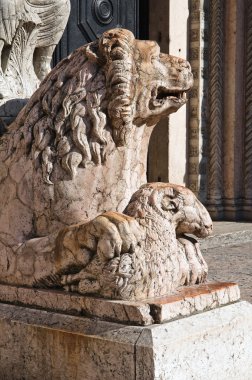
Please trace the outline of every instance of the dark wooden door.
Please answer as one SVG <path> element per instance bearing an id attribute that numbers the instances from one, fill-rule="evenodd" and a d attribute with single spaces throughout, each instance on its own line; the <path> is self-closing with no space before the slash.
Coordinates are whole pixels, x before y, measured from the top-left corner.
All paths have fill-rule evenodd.
<path id="1" fill-rule="evenodd" d="M 139 35 L 139 4 L 143 0 L 71 0 L 71 13 L 67 27 L 61 40 L 55 51 L 53 63 L 54 65 L 69 54 L 78 47 L 98 38 L 105 30 L 111 29 L 117 27 L 121 27 L 126 28 L 132 31 L 137 38 Z M 145 4 L 149 2 L 145 0 Z"/>

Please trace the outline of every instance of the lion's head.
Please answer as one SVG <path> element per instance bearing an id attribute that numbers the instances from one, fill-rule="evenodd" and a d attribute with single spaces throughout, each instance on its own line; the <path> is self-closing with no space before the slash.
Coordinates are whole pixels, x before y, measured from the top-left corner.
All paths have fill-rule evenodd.
<path id="1" fill-rule="evenodd" d="M 114 29 L 104 33 L 99 40 L 78 49 L 56 66 L 46 78 L 9 129 L 18 136 L 12 140 L 18 145 L 10 147 L 9 152 L 13 152 L 21 142 L 29 146 L 33 158 L 41 162 L 45 181 L 50 183 L 50 175 L 56 161 L 60 160 L 61 166 L 73 177 L 79 165 L 85 166 L 90 163 L 100 164 L 105 160 L 107 143 L 114 141 L 116 146 L 124 146 L 130 143 L 130 137 L 133 130 L 143 124 L 154 125 L 163 117 L 178 110 L 186 101 L 186 93 L 192 85 L 193 81 L 189 63 L 185 60 L 160 53 L 159 47 L 155 42 L 137 40 L 130 31 L 123 29 Z"/>
<path id="2" fill-rule="evenodd" d="M 105 72 L 107 84 L 107 93 L 109 101 L 108 108 L 108 114 L 111 120 L 113 127 L 113 133 L 117 145 L 124 145 L 127 140 L 124 136 L 130 135 L 130 131 L 133 124 L 137 125 L 148 124 L 152 125 L 157 123 L 161 118 L 177 111 L 186 101 L 186 93 L 191 87 L 193 83 L 193 77 L 191 71 L 190 64 L 183 59 L 160 53 L 160 49 L 156 42 L 152 41 L 143 41 L 135 39 L 133 35 L 130 31 L 122 29 L 115 29 L 104 33 L 99 42 L 99 51 L 100 57 L 105 60 Z"/>

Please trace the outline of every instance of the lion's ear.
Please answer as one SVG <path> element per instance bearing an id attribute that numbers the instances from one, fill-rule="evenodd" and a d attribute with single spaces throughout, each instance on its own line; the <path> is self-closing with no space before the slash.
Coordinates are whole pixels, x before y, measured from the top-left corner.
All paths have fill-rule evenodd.
<path id="1" fill-rule="evenodd" d="M 133 33 L 128 30 L 120 28 L 116 28 L 105 32 L 103 34 L 100 38 L 99 41 L 99 50 L 106 59 L 107 60 L 111 59 L 113 60 L 122 58 L 117 56 L 118 53 L 119 55 L 119 51 L 123 49 L 124 53 L 124 54 L 128 52 L 132 46 L 132 43 L 133 45 L 135 39 Z"/>

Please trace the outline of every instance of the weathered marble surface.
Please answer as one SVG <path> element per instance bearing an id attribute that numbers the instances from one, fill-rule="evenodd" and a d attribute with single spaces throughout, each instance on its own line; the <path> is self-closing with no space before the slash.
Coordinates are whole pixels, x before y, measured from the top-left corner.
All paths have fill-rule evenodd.
<path id="1" fill-rule="evenodd" d="M 183 318 L 188 316 L 217 308 L 239 300 L 240 298 L 240 291 L 238 285 L 234 283 L 211 282 L 201 285 L 185 287 L 180 288 L 175 294 L 167 297 L 161 297 L 148 302 L 150 304 L 153 317 L 156 323 L 163 323 L 175 319 Z"/>
<path id="2" fill-rule="evenodd" d="M 51 70 L 50 65 L 53 52 L 63 33 L 70 13 L 70 0 L 0 0 L 0 99 L 19 98 L 25 98 L 31 96 L 40 83 Z"/>
<path id="3" fill-rule="evenodd" d="M 108 380 L 112 378 L 116 380 L 167 380 L 174 379 L 179 380 L 204 379 L 229 380 L 250 380 L 252 376 L 252 305 L 246 302 L 239 302 L 221 308 L 160 325 L 154 325 L 145 327 L 127 326 L 109 322 L 101 322 L 93 319 L 81 318 L 2 304 L 0 310 L 0 332 L 1 336 L 0 349 L 0 378 L 11 380 L 19 380 L 23 379 L 36 380 L 43 374 L 43 380 L 55 379 L 68 380 Z"/>
<path id="4" fill-rule="evenodd" d="M 207 266 L 201 254 L 197 241 L 184 235 L 190 233 L 198 237 L 206 237 L 212 232 L 212 222 L 207 211 L 190 190 L 178 185 L 155 183 L 140 187 L 146 177 L 146 159 L 150 134 L 155 124 L 162 118 L 179 109 L 186 101 L 186 93 L 192 85 L 193 81 L 189 63 L 185 60 L 160 53 L 156 42 L 136 40 L 131 32 L 123 29 L 115 29 L 104 33 L 99 40 L 78 49 L 53 69 L 1 139 L 0 152 L 0 252 L 0 281 L 11 284 L 44 287 L 63 287 L 69 291 L 77 291 L 84 294 L 97 294 L 104 297 L 135 300 L 169 294 L 179 286 L 204 282 L 207 274 Z"/>
<path id="5" fill-rule="evenodd" d="M 36 380 L 40 379 L 47 380 L 57 379 L 64 380 L 107 380 L 112 378 L 116 379 L 127 380 L 135 378 L 135 344 L 141 332 L 138 327 L 123 326 L 115 323 L 103 322 L 48 312 L 41 310 L 33 310 L 25 308 L 2 304 L 0 308 L 0 332 L 1 336 L 0 347 L 0 378 L 11 380 Z"/>
<path id="6" fill-rule="evenodd" d="M 226 306 L 200 314 L 161 325 L 157 325 L 149 328 L 145 328 L 137 343 L 136 355 L 137 369 L 136 379 L 155 380 L 166 380 L 170 379 L 183 380 L 190 380 L 194 379 L 201 380 L 209 379 L 224 380 L 250 380 L 252 376 L 252 305 L 244 301 Z"/>
<path id="7" fill-rule="evenodd" d="M 96 236 L 92 230 L 98 230 L 100 226 L 107 227 L 107 234 L 99 240 L 96 253 L 93 258 L 87 257 L 88 262 L 83 262 L 82 268 L 77 274 L 61 276 L 61 284 L 68 290 L 77 291 L 84 294 L 97 293 L 103 297 L 122 299 L 142 299 L 169 294 L 179 286 L 204 282 L 207 274 L 207 266 L 201 254 L 196 240 L 183 237 L 183 232 L 191 233 L 200 237 L 207 236 L 211 231 L 212 224 L 209 216 L 203 205 L 198 201 L 190 190 L 177 185 L 157 183 L 142 186 L 132 197 L 123 214 L 109 213 L 101 215 L 88 224 L 78 228 L 77 235 L 85 247 L 91 247 L 89 242 L 90 236 Z M 66 266 L 66 254 L 58 255 L 57 266 L 58 271 Z M 67 246 L 65 235 L 61 235 L 64 246 L 73 251 L 71 237 L 67 231 Z M 117 231 L 111 228 L 117 227 Z M 117 254 L 121 247 L 121 253 Z"/>
<path id="8" fill-rule="evenodd" d="M 102 320 L 106 320 L 134 325 L 150 325 L 154 323 L 163 323 L 178 318 L 189 316 L 193 314 L 213 309 L 239 300 L 240 294 L 238 285 L 234 283 L 223 283 L 209 283 L 201 285 L 184 287 L 177 290 L 176 294 L 170 296 L 144 300 L 140 301 L 125 301 L 97 298 L 53 290 L 32 289 L 7 285 L 0 285 L 0 302 L 31 307 L 40 308 L 49 311 L 73 315 L 77 315 L 89 317 L 97 317 Z"/>

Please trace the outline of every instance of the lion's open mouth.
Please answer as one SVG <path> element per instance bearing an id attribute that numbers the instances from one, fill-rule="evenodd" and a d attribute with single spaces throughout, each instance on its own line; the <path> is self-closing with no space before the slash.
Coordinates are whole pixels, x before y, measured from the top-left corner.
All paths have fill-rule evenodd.
<path id="1" fill-rule="evenodd" d="M 166 99 L 168 97 L 175 97 L 179 99 L 180 99 L 185 95 L 186 95 L 184 91 L 168 90 L 166 88 L 162 87 L 158 87 L 157 92 L 156 100 L 157 99 L 161 99 L 159 100 Z"/>
<path id="2" fill-rule="evenodd" d="M 167 100 L 171 100 L 175 102 L 181 103 L 185 103 L 186 99 L 186 91 L 175 89 L 168 89 L 162 86 L 159 86 L 158 88 L 152 91 L 152 104 L 155 106 L 159 107 L 163 105 Z"/>

